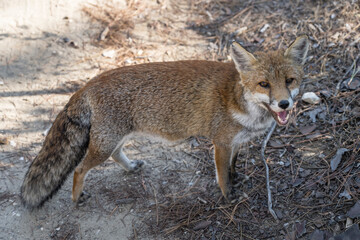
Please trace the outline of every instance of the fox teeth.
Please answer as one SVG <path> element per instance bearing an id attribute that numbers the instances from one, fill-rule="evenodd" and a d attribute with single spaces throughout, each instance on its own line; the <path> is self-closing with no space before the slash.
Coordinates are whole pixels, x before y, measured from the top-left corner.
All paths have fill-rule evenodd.
<path id="1" fill-rule="evenodd" d="M 282 118 L 281 120 L 280 116 L 277 116 L 278 121 L 281 123 L 286 123 L 288 121 L 289 117 L 290 114 L 287 114 L 284 121 Z"/>

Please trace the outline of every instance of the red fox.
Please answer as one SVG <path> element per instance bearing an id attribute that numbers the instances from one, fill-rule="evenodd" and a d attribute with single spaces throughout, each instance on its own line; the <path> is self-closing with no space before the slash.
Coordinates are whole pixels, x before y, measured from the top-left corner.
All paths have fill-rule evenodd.
<path id="1" fill-rule="evenodd" d="M 30 209 L 39 207 L 59 189 L 69 174 L 75 169 L 73 180 L 72 201 L 78 202 L 83 200 L 83 186 L 86 173 L 91 169 L 111 157 L 128 171 L 134 171 L 142 167 L 143 161 L 130 161 L 121 150 L 128 136 L 140 133 L 156 135 L 171 141 L 198 135 L 208 137 L 214 143 L 216 174 L 217 182 L 225 198 L 232 198 L 231 182 L 235 174 L 235 162 L 239 145 L 266 132 L 274 120 L 280 125 L 287 124 L 294 97 L 298 94 L 300 84 L 304 75 L 303 68 L 309 45 L 307 36 L 300 36 L 285 50 L 250 53 L 234 41 L 229 52 L 234 62 L 227 63 L 204 61 L 184 61 L 143 64 L 119 68 L 102 73 L 91 80 L 81 89 L 74 94 L 55 120 L 39 153 L 30 166 L 25 176 L 21 191 L 21 198 L 24 205 Z"/>

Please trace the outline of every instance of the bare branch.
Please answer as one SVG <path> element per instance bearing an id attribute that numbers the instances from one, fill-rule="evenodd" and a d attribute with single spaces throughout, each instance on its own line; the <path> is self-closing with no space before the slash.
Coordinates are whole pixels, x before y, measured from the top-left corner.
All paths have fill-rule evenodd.
<path id="1" fill-rule="evenodd" d="M 261 158 L 265 166 L 266 172 L 266 182 L 268 197 L 268 209 L 269 211 L 276 221 L 278 221 L 277 215 L 276 214 L 272 208 L 272 200 L 270 187 L 269 170 L 265 157 L 265 149 L 268 142 L 270 138 L 276 127 L 276 122 L 274 121 L 262 144 L 261 149 Z"/>

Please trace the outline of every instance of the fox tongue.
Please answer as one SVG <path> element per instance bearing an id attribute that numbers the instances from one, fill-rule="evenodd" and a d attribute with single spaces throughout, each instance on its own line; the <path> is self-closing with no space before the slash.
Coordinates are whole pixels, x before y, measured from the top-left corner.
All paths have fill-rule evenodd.
<path id="1" fill-rule="evenodd" d="M 284 111 L 276 113 L 278 117 L 282 122 L 286 122 L 287 120 L 287 111 Z"/>

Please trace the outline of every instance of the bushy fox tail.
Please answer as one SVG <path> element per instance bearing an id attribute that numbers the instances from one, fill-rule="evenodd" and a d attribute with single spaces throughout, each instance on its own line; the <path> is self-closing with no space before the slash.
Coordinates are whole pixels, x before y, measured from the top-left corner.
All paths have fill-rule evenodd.
<path id="1" fill-rule="evenodd" d="M 91 113 L 87 103 L 84 99 L 80 99 L 79 94 L 75 94 L 64 108 L 58 115 L 51 128 L 39 153 L 30 166 L 25 176 L 21 190 L 21 199 L 24 205 L 31 209 L 41 207 L 45 201 L 51 198 L 59 189 L 73 169 L 80 163 L 84 156 L 88 147 L 89 142 L 90 120 Z"/>

